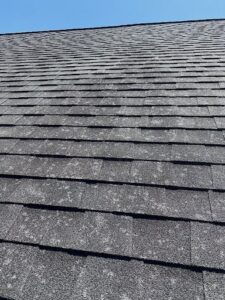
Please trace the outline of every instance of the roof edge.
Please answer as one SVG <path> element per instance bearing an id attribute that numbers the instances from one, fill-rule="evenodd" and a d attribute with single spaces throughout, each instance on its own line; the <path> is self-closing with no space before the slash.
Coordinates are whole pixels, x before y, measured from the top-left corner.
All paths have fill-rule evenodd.
<path id="1" fill-rule="evenodd" d="M 129 24 L 112 25 L 106 26 L 88 27 L 74 28 L 60 29 L 40 30 L 34 31 L 14 32 L 4 33 L 0 33 L 0 36 L 11 35 L 16 35 L 32 33 L 32 34 L 39 33 L 57 32 L 76 31 L 82 30 L 83 31 L 87 30 L 106 29 L 115 28 L 130 27 L 137 26 L 156 25 L 172 24 L 187 23 L 191 23 L 215 21 L 225 21 L 225 18 L 213 18 L 211 19 L 200 19 L 188 20 L 172 21 L 152 22 L 137 23 Z"/>

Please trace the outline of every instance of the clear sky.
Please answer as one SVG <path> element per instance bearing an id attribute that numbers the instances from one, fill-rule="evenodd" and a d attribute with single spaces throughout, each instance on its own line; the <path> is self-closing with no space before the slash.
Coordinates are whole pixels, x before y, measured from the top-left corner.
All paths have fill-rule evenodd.
<path id="1" fill-rule="evenodd" d="M 45 30 L 103 26 L 127 24 L 183 20 L 214 18 L 225 18 L 225 0 L 0 0 L 0 33 Z"/>

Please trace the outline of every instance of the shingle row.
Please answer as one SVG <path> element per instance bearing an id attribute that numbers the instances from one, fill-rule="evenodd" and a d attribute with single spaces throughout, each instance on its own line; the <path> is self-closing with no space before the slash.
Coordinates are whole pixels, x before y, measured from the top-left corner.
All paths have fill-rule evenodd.
<path id="1" fill-rule="evenodd" d="M 222 205 L 223 193 L 211 193 L 209 202 L 208 192 L 179 189 L 170 189 L 157 187 L 143 186 L 135 186 L 123 184 L 90 184 L 82 182 L 59 180 L 50 179 L 46 180 L 36 179 L 24 179 L 16 180 L 8 178 L 0 178 L 0 189 L 1 193 L 0 202 L 20 203 L 27 204 L 53 206 L 113 212 L 117 212 L 148 215 L 153 215 L 169 217 L 213 221 L 225 221 L 225 211 L 219 208 Z"/>
<path id="2" fill-rule="evenodd" d="M 53 156 L 57 155 L 73 157 L 86 157 L 107 158 L 128 159 L 151 160 L 163 161 L 186 162 L 221 164 L 225 164 L 225 146 L 220 146 L 190 145 L 176 144 L 168 145 L 170 144 L 144 143 L 140 143 L 100 142 L 81 141 L 83 142 L 48 140 L 38 140 L 32 139 L 28 140 L 10 139 L 0 139 L 0 153 L 21 154 L 26 154 L 53 155 Z"/>
<path id="3" fill-rule="evenodd" d="M 81 91 L 107 91 L 112 90 L 110 91 L 139 90 L 169 90 L 167 91 L 183 89 L 188 90 L 200 90 L 204 89 L 205 90 L 218 89 L 221 85 L 215 82 L 203 83 L 185 83 L 181 82 L 177 83 L 158 83 L 156 84 L 151 82 L 147 83 L 122 83 L 124 82 L 116 83 L 94 83 L 84 84 L 64 83 L 60 82 L 56 83 L 52 82 L 52 84 L 48 83 L 44 85 L 25 85 L 20 87 L 18 86 L 0 86 L 0 90 L 3 92 L 7 92 L 11 93 L 20 91 L 21 92 L 42 91 L 40 92 L 48 91 L 46 92 L 53 91 L 60 91 L 64 89 L 68 91 L 80 92 Z"/>
<path id="4" fill-rule="evenodd" d="M 121 141 L 144 142 L 173 143 L 201 144 L 212 145 L 225 145 L 225 140 L 222 131 L 214 130 L 202 130 L 168 129 L 151 129 L 129 128 L 95 128 L 81 127 L 45 126 L 41 127 L 31 126 L 1 126 L 0 138 L 22 138 L 43 139 L 63 139 L 100 141 Z"/>
<path id="5" fill-rule="evenodd" d="M 116 98 L 108 97 L 100 98 L 96 97 L 88 98 L 83 98 L 65 97 L 57 98 L 49 96 L 50 97 L 36 98 L 35 97 L 29 98 L 25 97 L 21 98 L 17 98 L 7 99 L 7 97 L 1 100 L 0 99 L 0 104 L 7 106 L 21 106 L 28 105 L 32 106 L 36 105 L 41 106 L 69 106 L 67 105 L 76 106 L 93 106 L 97 107 L 106 106 L 110 107 L 123 106 L 131 106 L 140 107 L 144 105 L 145 107 L 152 106 L 159 108 L 159 113 L 156 108 L 156 114 L 163 114 L 161 111 L 163 107 L 173 106 L 177 106 L 185 108 L 194 106 L 196 109 L 196 113 L 200 115 L 199 109 L 205 106 L 213 107 L 218 106 L 224 107 L 224 98 L 222 97 L 181 97 L 150 97 L 146 98 L 130 97 L 122 98 L 120 97 Z M 16 108 L 9 109 L 16 114 L 17 112 Z M 181 115 L 185 114 L 184 110 L 179 112 Z M 74 108 L 74 114 L 77 114 L 77 110 Z M 50 113 L 51 109 L 46 110 Z M 166 114 L 170 114 L 169 110 Z M 217 112 L 214 113 L 217 115 Z M 193 115 L 196 115 L 194 112 Z M 93 113 L 95 110 L 93 109 Z"/>
<path id="6" fill-rule="evenodd" d="M 154 116 L 176 116 L 199 117 L 210 117 L 207 107 L 203 106 L 150 106 L 121 106 L 123 107 L 115 106 L 93 106 L 89 105 L 83 106 L 79 106 L 79 105 L 71 107 L 69 106 L 65 106 L 66 103 L 62 100 L 61 101 L 62 105 L 52 106 L 36 106 L 30 107 L 22 106 L 6 106 L 5 104 L 0 106 L 0 113 L 4 115 L 61 115 L 63 118 L 63 115 L 70 115 L 101 116 Z M 12 99 L 11 104 L 13 105 L 14 101 Z M 21 104 L 23 103 L 21 99 Z"/>
<path id="7" fill-rule="evenodd" d="M 26 208 L 22 208 L 14 205 L 12 210 L 11 205 L 1 204 L 2 213 L 0 217 L 1 228 L 7 222 L 10 213 L 11 219 L 11 223 L 1 233 L 1 239 L 26 243 L 32 243 L 47 246 L 64 248 L 132 257 L 160 261 L 215 268 L 224 269 L 225 263 L 224 248 L 225 244 L 224 240 L 225 226 L 216 225 L 211 223 L 205 223 L 169 220 L 132 218 L 128 216 L 115 215 L 110 213 L 88 212 L 72 212 Z"/>
<path id="8" fill-rule="evenodd" d="M 130 106 L 128 101 L 127 106 L 115 106 L 112 100 L 111 106 L 100 106 L 96 101 L 96 105 L 82 105 L 68 106 L 69 104 L 66 99 L 54 99 L 59 102 L 57 106 L 49 105 L 36 106 L 40 102 L 44 104 L 42 99 L 39 99 L 37 103 L 35 100 L 24 102 L 24 100 L 9 100 L 4 102 L 0 107 L 0 113 L 4 115 L 31 115 L 29 114 L 36 115 L 42 114 L 49 115 L 80 115 L 101 116 L 101 115 L 114 116 L 168 116 L 199 117 L 208 117 L 219 116 L 223 117 L 225 114 L 225 110 L 224 106 L 213 106 L 213 102 L 211 106 L 188 106 L 185 99 L 183 102 L 183 106 L 179 106 L 174 103 L 174 105 L 166 105 L 166 100 L 164 100 L 164 105 L 160 106 L 161 104 L 160 98 L 158 101 L 158 105 L 140 106 L 140 103 L 135 103 L 133 98 L 133 104 L 138 106 Z M 33 105 L 31 107 L 21 106 L 24 105 L 28 105 L 29 103 Z M 123 104 L 118 102 L 118 105 L 122 105 Z M 48 104 L 47 99 L 45 104 Z M 218 118 L 219 121 L 222 118 Z M 132 105 L 131 101 L 130 105 Z"/>
<path id="9" fill-rule="evenodd" d="M 204 289 L 207 299 L 218 300 L 224 297 L 224 275 L 210 272 L 197 272 L 189 270 L 155 265 L 146 264 L 140 261 L 124 261 L 115 259 L 92 257 L 93 256 L 81 257 L 62 252 L 58 252 L 47 250 L 43 250 L 33 247 L 8 243 L 0 243 L 0 250 L 1 254 L 0 258 L 2 267 L 0 274 L 0 296 L 8 298 L 12 297 L 16 300 L 22 299 L 27 300 L 38 298 L 48 300 L 52 299 L 59 300 L 71 300 L 98 299 L 105 297 L 112 299 L 128 299 L 132 300 L 143 299 L 158 299 L 167 300 L 169 296 L 177 300 L 181 298 L 185 300 L 194 299 L 204 299 Z"/>
<path id="10" fill-rule="evenodd" d="M 29 116 L 23 117 L 22 115 L 18 115 L 17 117 L 9 115 L 4 115 L 0 117 L 0 124 L 4 125 L 9 124 L 28 125 L 51 125 L 64 126 L 99 127 L 118 127 L 139 128 L 137 127 L 146 128 L 173 128 L 196 129 L 217 129 L 216 124 L 213 118 L 209 118 L 205 117 L 203 118 L 185 117 L 154 117 L 152 118 L 143 116 L 141 117 L 127 117 L 105 116 L 88 117 L 88 116 L 83 117 L 65 116 L 51 116 L 47 115 L 43 116 Z"/>
<path id="11" fill-rule="evenodd" d="M 15 175 L 50 178 L 48 177 L 102 181 L 129 183 L 133 183 L 157 185 L 208 189 L 215 188 L 219 188 L 224 189 L 223 183 L 225 168 L 223 165 L 213 165 L 212 167 L 204 165 L 189 165 L 166 162 L 144 161 L 121 161 L 81 158 L 62 158 L 8 155 L 0 157 L 0 174 L 5 175 Z"/>
<path id="12" fill-rule="evenodd" d="M 202 96 L 209 97 L 225 97 L 225 90 L 219 89 L 197 90 L 176 90 L 178 89 L 172 90 L 137 90 L 139 91 L 133 90 L 129 90 L 117 91 L 113 90 L 106 91 L 108 90 L 88 91 L 89 90 L 81 91 L 67 91 L 65 87 L 64 90 L 39 92 L 38 91 L 22 92 L 14 92 L 16 93 L 10 92 L 2 92 L 0 95 L 0 99 L 28 98 L 32 98 L 32 97 L 36 98 L 57 97 L 75 97 L 79 98 L 86 97 L 90 98 L 95 97 L 138 97 L 142 98 L 153 97 L 161 97 L 159 96 L 166 97 L 204 97 Z"/>
<path id="13" fill-rule="evenodd" d="M 153 84 L 165 84 L 183 83 L 196 84 L 215 83 L 219 83 L 222 88 L 224 78 L 219 76 L 203 76 L 195 77 L 190 75 L 185 77 L 180 74 L 170 74 L 170 77 L 163 77 L 164 74 L 159 72 L 157 77 L 153 76 L 149 77 L 140 77 L 140 73 L 137 77 L 132 76 L 128 77 L 124 77 L 122 73 L 118 76 L 112 76 L 101 78 L 77 78 L 77 76 L 73 74 L 67 75 L 51 75 L 43 77 L 37 76 L 33 77 L 21 78 L 20 74 L 15 74 L 13 78 L 8 78 L 7 73 L 4 79 L 4 81 L 0 82 L 0 87 L 7 87 L 16 86 L 20 87 L 25 86 L 48 85 L 49 83 L 55 85 L 62 85 L 67 84 L 71 85 L 106 84 Z M 132 60 L 132 64 L 139 64 L 141 60 L 146 62 L 146 58 L 141 59 L 136 57 L 137 61 Z M 72 65 L 83 64 L 84 62 L 78 60 Z M 110 59 L 108 59 L 103 61 L 104 63 L 111 64 Z M 89 60 L 88 65 L 95 63 L 96 65 L 96 60 L 90 61 Z M 126 59 L 120 58 L 126 64 Z M 113 64 L 117 64 L 117 61 L 114 60 Z M 148 56 L 148 59 L 154 58 L 154 56 L 152 57 Z M 29 60 L 28 67 L 32 60 Z M 173 64 L 175 61 L 172 56 Z M 163 57 L 161 57 L 161 62 L 163 61 Z M 23 65 L 26 62 L 22 62 Z M 189 61 L 190 58 L 186 59 Z M 184 59 L 188 57 L 183 57 Z M 2 67 L 4 66 L 0 64 Z"/>

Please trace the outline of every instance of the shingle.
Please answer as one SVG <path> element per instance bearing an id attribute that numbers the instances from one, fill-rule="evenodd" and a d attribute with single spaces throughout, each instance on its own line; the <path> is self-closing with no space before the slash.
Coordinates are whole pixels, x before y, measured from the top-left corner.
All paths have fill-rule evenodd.
<path id="1" fill-rule="evenodd" d="M 173 164 L 171 167 L 171 171 L 170 175 L 171 179 L 170 180 L 167 176 L 169 182 L 175 186 L 187 187 L 198 188 L 211 188 L 212 184 L 211 171 L 209 166 L 197 165 L 189 165 Z"/>
<path id="2" fill-rule="evenodd" d="M 47 158 L 39 157 L 35 157 L 26 169 L 26 174 L 29 176 L 51 177 L 61 177 L 63 169 L 65 168 L 70 161 L 70 159 L 66 158 L 59 158 L 45 157 Z"/>
<path id="3" fill-rule="evenodd" d="M 19 120 L 20 120 L 22 116 L 20 115 L 17 116 L 13 115 L 14 116 L 8 115 L 4 115 L 0 116 L 0 125 L 13 125 L 17 123 L 18 121 Z"/>
<path id="4" fill-rule="evenodd" d="M 208 148 L 207 146 L 207 151 L 210 157 L 210 160 L 213 164 L 214 163 L 224 164 L 225 162 L 225 155 L 224 157 L 225 151 L 225 147 L 221 146 L 220 147 L 214 146 L 209 146 Z"/>
<path id="5" fill-rule="evenodd" d="M 11 298 L 16 299 L 20 297 L 22 292 L 22 289 L 26 281 L 28 275 L 31 268 L 32 263 L 36 254 L 36 250 L 31 247 L 20 245 L 9 244 L 1 243 L 0 246 L 0 266 L 1 264 L 0 273 L 0 280 L 1 284 L 0 295 L 7 298 Z"/>
<path id="6" fill-rule="evenodd" d="M 134 139 L 137 141 L 154 142 L 159 142 L 168 143 L 170 140 L 170 130 L 168 129 L 155 129 L 157 130 L 151 129 L 142 129 L 141 132 L 141 136 L 140 134 L 139 139 Z"/>
<path id="7" fill-rule="evenodd" d="M 34 299 L 39 297 L 40 298 L 42 293 L 45 293 L 45 298 L 46 296 L 44 289 L 48 287 L 46 287 L 46 274 L 49 269 L 51 264 L 52 264 L 54 256 L 54 252 L 52 252 L 44 250 L 38 250 L 37 253 L 33 263 L 30 270 L 29 275 L 22 289 L 22 296 L 24 300 L 29 300 L 32 296 Z"/>
<path id="8" fill-rule="evenodd" d="M 17 179 L 11 178 L 0 178 L 0 201 L 2 202 L 6 202 L 8 201 L 8 197 L 16 190 L 21 183 L 21 181 Z"/>
<path id="9" fill-rule="evenodd" d="M 14 146 L 11 150 L 10 152 L 14 154 L 40 154 L 40 148 L 43 146 L 41 145 L 45 142 L 38 140 L 19 140 Z"/>
<path id="10" fill-rule="evenodd" d="M 165 196 L 155 200 L 154 203 L 155 210 L 160 212 L 161 210 L 162 215 L 175 217 L 195 219 L 198 220 L 212 220 L 211 212 L 211 208 L 207 192 L 187 190 L 177 189 L 166 189 Z"/>
<path id="11" fill-rule="evenodd" d="M 3 239 L 6 237 L 7 233 L 10 229 L 13 224 L 20 213 L 22 208 L 21 206 L 14 205 L 0 204 L 0 238 Z"/>
<path id="12" fill-rule="evenodd" d="M 175 115 L 175 113 L 179 116 L 209 116 L 209 113 L 207 107 L 197 106 L 183 106 L 185 107 L 180 106 L 174 107 L 176 106 L 172 106 L 171 109 L 174 113 Z"/>
<path id="13" fill-rule="evenodd" d="M 85 226 L 84 219 L 84 213 L 78 212 L 67 212 L 57 211 L 52 214 L 51 218 L 51 222 L 49 227 L 49 231 L 45 231 L 44 236 L 41 241 L 42 245 L 58 247 L 63 248 L 69 248 L 74 249 L 83 250 L 87 248 L 87 238 L 84 227 Z"/>
<path id="14" fill-rule="evenodd" d="M 224 106 L 220 107 L 222 106 L 208 106 L 208 107 L 210 114 L 210 115 L 215 116 L 225 116 L 225 108 Z"/>
<path id="15" fill-rule="evenodd" d="M 154 265 L 146 264 L 143 267 L 142 278 L 141 283 L 142 281 L 143 290 L 142 299 L 159 299 L 166 300 L 171 299 L 178 300 L 182 299 L 183 300 L 195 299 L 202 300 L 204 299 L 204 292 L 202 278 L 202 274 L 199 272 L 194 272 L 189 270 L 178 268 L 174 268 Z"/>
<path id="16" fill-rule="evenodd" d="M 8 106 L 4 112 L 4 114 L 13 115 L 18 115 L 30 113 L 33 111 L 33 107 L 29 107 L 25 106 L 24 107 L 12 106 Z M 16 88 L 16 91 L 18 91 L 18 88 Z M 29 88 L 31 88 L 30 86 Z"/>
<path id="17" fill-rule="evenodd" d="M 225 129 L 225 118 L 223 117 L 216 117 L 214 118 L 218 129 Z"/>
<path id="18" fill-rule="evenodd" d="M 0 158 L 0 172 L 1 174 L 18 175 L 26 175 L 26 171 L 27 169 L 34 159 L 34 157 L 25 156 L 9 155 L 5 155 Z"/>
<path id="19" fill-rule="evenodd" d="M 165 192 L 164 189 L 150 187 L 146 188 L 139 186 L 135 186 L 123 184 L 124 185 L 106 184 L 93 184 L 87 186 L 81 200 L 80 205 L 82 208 L 86 208 L 90 209 L 122 212 L 146 214 L 152 214 L 156 213 L 153 201 L 159 202 L 159 208 Z"/>
<path id="20" fill-rule="evenodd" d="M 172 155 L 171 159 L 174 161 L 194 162 L 207 162 L 212 161 L 208 152 L 208 148 L 205 147 L 207 146 L 201 145 L 172 145 Z"/>
<path id="21" fill-rule="evenodd" d="M 73 288 L 80 273 L 84 265 L 85 259 L 81 257 L 75 257 L 66 253 L 41 250 L 38 253 L 32 266 L 27 280 L 22 292 L 22 296 L 24 300 L 33 299 L 46 299 L 44 300 L 53 299 L 57 300 L 69 299 L 73 291 Z"/>
<path id="22" fill-rule="evenodd" d="M 88 132 L 87 128 L 67 127 L 62 126 L 58 127 L 57 127 L 51 126 L 53 127 L 36 127 L 34 132 L 29 136 L 33 138 L 50 139 L 76 139 L 87 139 L 88 137 Z"/>
<path id="23" fill-rule="evenodd" d="M 213 220 L 216 221 L 224 222 L 225 220 L 225 193 L 223 192 L 221 192 L 209 191 L 209 196 L 212 213 Z"/>
<path id="24" fill-rule="evenodd" d="M 141 144 L 135 144 L 134 147 L 134 153 L 133 157 L 136 158 L 150 160 L 170 160 L 171 154 L 171 147 L 170 145 L 162 144 L 152 144 L 148 143 L 144 144 L 145 143 Z"/>
<path id="25" fill-rule="evenodd" d="M 100 142 L 79 142 L 75 141 L 77 142 L 70 142 L 70 145 L 69 143 L 65 152 L 70 156 L 74 156 L 93 157 L 103 157 L 104 145 L 104 143 Z M 57 145 L 58 143 L 58 141 L 55 148 L 58 149 Z M 66 145 L 65 143 L 65 147 L 66 149 Z"/>
<path id="26" fill-rule="evenodd" d="M 225 276 L 224 274 L 209 272 L 204 271 L 203 274 L 204 284 L 204 288 L 206 300 L 223 300 L 225 296 Z"/>
<path id="27" fill-rule="evenodd" d="M 159 299 L 166 300 L 169 298 L 176 300 L 183 299 L 187 300 L 191 298 L 196 299 L 203 300 L 203 290 L 202 277 L 201 273 L 192 272 L 192 271 L 160 266 L 156 266 L 134 261 L 125 261 L 113 260 L 102 258 L 87 257 L 87 266 L 81 274 L 75 286 L 72 299 L 84 300 L 84 294 L 91 299 L 97 299 L 102 296 L 108 299 L 128 299 L 133 300 L 140 299 Z"/>
<path id="28" fill-rule="evenodd" d="M 141 130 L 138 128 L 113 128 L 110 132 L 110 133 L 107 139 L 121 141 L 133 141 L 142 140 Z"/>
<path id="29" fill-rule="evenodd" d="M 225 230 L 223 226 L 212 224 L 193 222 L 191 222 L 191 249 L 192 263 L 196 265 L 201 266 L 215 268 L 224 269 L 225 263 L 225 254 L 224 250 L 225 242 L 224 238 Z"/>
<path id="30" fill-rule="evenodd" d="M 131 252 L 131 218 L 123 216 L 116 216 L 108 214 L 89 212 L 84 213 L 76 212 L 62 212 L 58 211 L 51 216 L 51 222 L 49 232 L 45 234 L 44 238 L 41 240 L 41 244 L 51 246 L 98 252 L 125 255 L 129 255 Z"/>
<path id="31" fill-rule="evenodd" d="M 100 152 L 102 157 L 111 158 L 137 158 L 140 156 L 139 155 L 135 146 L 137 146 L 133 143 L 129 142 L 130 143 L 112 142 L 103 142 L 99 147 L 99 152 Z"/>
<path id="32" fill-rule="evenodd" d="M 124 185 L 104 184 L 93 184 L 86 187 L 80 202 L 79 204 L 81 208 L 99 210 L 114 211 L 148 215 L 165 216 L 183 218 L 187 218 L 199 220 L 212 220 L 210 206 L 207 192 L 186 190 L 174 190 L 156 187 L 147 187 L 129 185 L 123 184 Z"/>
<path id="33" fill-rule="evenodd" d="M 130 117 L 108 116 L 98 116 L 92 117 L 86 116 L 82 117 L 74 116 L 70 116 L 61 121 L 62 117 L 58 118 L 58 122 L 55 123 L 57 125 L 61 125 L 61 124 L 65 125 L 76 126 L 85 126 L 90 127 L 90 126 L 111 127 L 147 127 L 148 125 L 148 121 L 147 117 Z M 54 123 L 50 121 L 55 121 L 53 117 L 48 121 L 49 125 L 53 125 Z"/>
<path id="34" fill-rule="evenodd" d="M 30 135 L 34 132 L 35 127 L 31 126 L 2 126 L 1 129 L 0 133 L 0 137 L 9 138 L 22 138 L 26 137 Z"/>
<path id="35" fill-rule="evenodd" d="M 120 182 L 125 182 L 129 181 L 130 177 L 131 162 L 127 162 L 104 160 L 103 162 L 99 176 L 100 179 L 102 180 Z"/>
<path id="36" fill-rule="evenodd" d="M 138 257 L 147 259 L 178 263 L 186 264 L 190 264 L 190 223 L 188 222 L 171 221 L 134 219 L 133 224 L 133 255 Z"/>
<path id="37" fill-rule="evenodd" d="M 141 279 L 140 272 L 141 274 L 142 263 L 133 261 L 125 261 L 115 260 L 93 257 L 88 257 L 87 260 L 86 267 L 80 275 L 74 288 L 73 296 L 70 298 L 74 300 L 75 299 L 80 300 L 85 298 L 90 299 L 119 299 L 117 300 L 127 299 L 134 300 L 141 299 L 142 295 L 142 284 L 140 284 Z"/>
<path id="38" fill-rule="evenodd" d="M 23 209 L 20 213 L 20 214 L 13 224 L 13 225 L 10 230 L 7 234 L 6 239 L 13 241 L 27 242 L 30 243 L 39 243 L 42 239 L 45 232 L 48 231 L 51 218 L 52 218 L 52 213 L 48 211 L 44 210 L 40 210 L 27 208 L 23 208 Z"/>
<path id="39" fill-rule="evenodd" d="M 7 201 L 18 203 L 16 202 L 31 204 L 38 204 L 58 206 L 69 207 L 79 207 L 81 198 L 83 192 L 86 187 L 85 183 L 66 181 L 60 180 L 60 181 L 52 179 L 46 180 L 30 179 L 31 180 L 22 180 L 20 186 L 8 197 Z"/>
<path id="40" fill-rule="evenodd" d="M 18 141 L 19 140 L 13 139 L 0 139 L 0 153 L 9 153 L 11 149 L 15 146 Z"/>
<path id="41" fill-rule="evenodd" d="M 40 148 L 38 149 L 41 154 L 52 155 L 66 156 L 70 153 L 70 149 L 74 142 L 66 141 L 61 141 L 63 140 L 58 141 L 52 140 L 46 140 L 46 141 L 41 143 L 39 140 Z"/>
<path id="42" fill-rule="evenodd" d="M 167 163 L 158 162 L 140 161 L 136 161 L 132 163 L 131 174 L 131 179 L 135 182 L 141 183 L 156 184 L 164 185 L 167 177 L 168 167 L 169 169 L 169 164 Z"/>
<path id="43" fill-rule="evenodd" d="M 186 137 L 186 142 L 190 143 L 205 144 L 224 145 L 225 141 L 223 135 L 221 131 L 213 130 L 186 130 L 186 134 L 187 138 Z"/>
<path id="44" fill-rule="evenodd" d="M 205 118 L 189 117 L 168 117 L 164 116 L 162 117 L 155 117 L 149 118 L 149 127 L 156 127 L 161 128 L 159 127 L 172 128 L 193 128 L 200 129 L 198 128 L 211 129 L 216 129 L 216 125 L 213 119 L 214 118 L 209 118 L 203 117 Z"/>
<path id="45" fill-rule="evenodd" d="M 185 143 L 189 142 L 190 144 L 190 141 L 188 141 L 188 132 L 190 131 L 183 129 L 170 129 L 169 132 L 169 141 L 175 143 Z"/>
<path id="46" fill-rule="evenodd" d="M 92 159 L 74 158 L 69 161 L 67 165 L 64 169 L 62 173 L 62 176 L 67 178 L 84 179 L 97 179 L 99 175 L 101 168 L 102 164 L 102 160 Z"/>
<path id="47" fill-rule="evenodd" d="M 224 189 L 225 172 L 225 166 L 223 165 L 212 165 L 211 167 L 212 171 L 213 181 L 213 187 L 219 189 Z"/>
<path id="48" fill-rule="evenodd" d="M 118 216 L 109 214 L 86 212 L 85 215 L 85 230 L 87 238 L 87 248 L 93 251 L 123 255 L 131 255 L 132 247 L 132 220 L 130 217 L 122 216 Z"/>

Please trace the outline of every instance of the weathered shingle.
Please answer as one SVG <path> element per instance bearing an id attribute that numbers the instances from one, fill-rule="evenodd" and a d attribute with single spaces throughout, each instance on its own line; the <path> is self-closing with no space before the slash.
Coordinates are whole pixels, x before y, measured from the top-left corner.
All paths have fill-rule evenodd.
<path id="1" fill-rule="evenodd" d="M 225 134 L 225 101 L 224 33 L 225 23 L 222 19 L 210 21 L 140 25 L 109 28 L 0 35 L 0 298 L 18 300 L 25 299 L 108 299 L 132 300 L 141 299 L 163 300 L 174 299 L 218 300 L 224 298 L 224 280 L 225 176 L 224 158 Z"/>
<path id="2" fill-rule="evenodd" d="M 224 269 L 225 262 L 224 245 L 225 241 L 224 240 L 224 226 L 221 226 L 213 224 L 196 223 L 192 222 L 191 225 L 191 246 L 192 244 L 191 251 L 192 263 L 202 266 L 214 268 L 218 268 Z"/>

